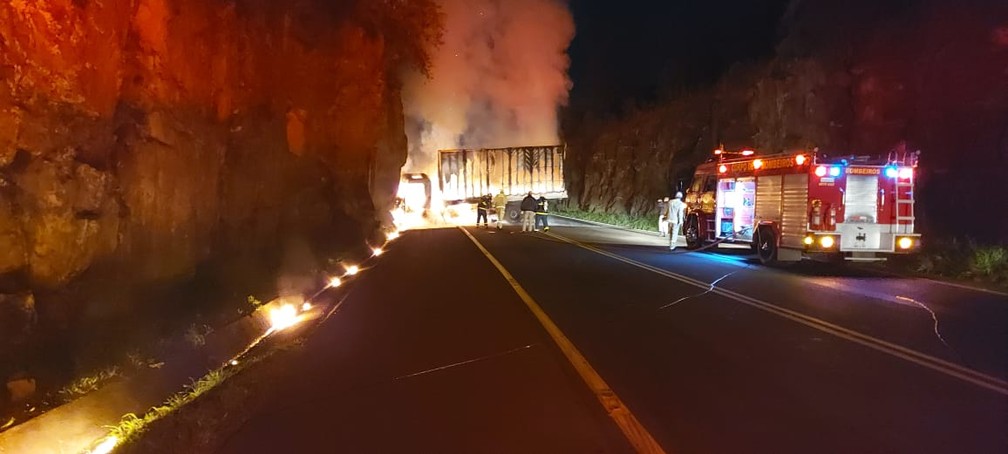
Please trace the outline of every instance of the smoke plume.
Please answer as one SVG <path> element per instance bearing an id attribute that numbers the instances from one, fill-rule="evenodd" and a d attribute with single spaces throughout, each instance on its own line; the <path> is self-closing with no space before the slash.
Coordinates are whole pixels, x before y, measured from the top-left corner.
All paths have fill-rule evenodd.
<path id="1" fill-rule="evenodd" d="M 430 79 L 418 74 L 408 77 L 404 89 L 404 104 L 410 148 L 409 159 L 404 170 L 434 173 L 437 149 L 493 147 L 554 144 L 558 141 L 558 107 L 565 104 L 571 84 L 567 76 L 569 61 L 566 51 L 574 34 L 573 19 L 565 0 L 438 0 L 445 15 L 444 43 L 433 56 Z"/>

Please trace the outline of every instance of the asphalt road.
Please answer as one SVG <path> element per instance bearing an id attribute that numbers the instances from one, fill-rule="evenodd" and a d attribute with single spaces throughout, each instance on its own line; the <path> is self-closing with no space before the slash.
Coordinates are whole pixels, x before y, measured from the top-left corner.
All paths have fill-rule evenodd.
<path id="1" fill-rule="evenodd" d="M 849 267 L 804 263 L 783 269 L 760 266 L 741 251 L 670 252 L 656 236 L 553 219 L 554 228 L 549 234 L 469 228 L 410 231 L 390 246 L 378 265 L 362 274 L 338 311 L 308 341 L 294 381 L 278 391 L 272 404 L 233 436 L 224 452 L 632 452 L 639 441 L 619 416 L 623 410 L 667 452 L 989 452 L 1008 453 L 1008 296 L 921 279 L 893 277 Z M 557 329 L 553 333 L 528 309 L 530 300 Z M 477 241 L 512 278 L 511 283 L 477 245 Z M 527 292 L 527 302 L 515 291 L 514 284 Z M 608 386 L 600 397 L 598 379 Z M 586 361 L 571 360 L 572 351 Z"/>

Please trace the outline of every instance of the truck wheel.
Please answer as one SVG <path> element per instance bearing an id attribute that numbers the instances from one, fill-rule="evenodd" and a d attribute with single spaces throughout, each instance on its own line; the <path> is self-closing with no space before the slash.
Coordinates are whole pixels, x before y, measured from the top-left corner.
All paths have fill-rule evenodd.
<path id="1" fill-rule="evenodd" d="M 761 263 L 766 265 L 776 263 L 778 248 L 776 235 L 773 229 L 767 226 L 760 226 L 757 230 L 755 239 L 756 251 Z"/>
<path id="2" fill-rule="evenodd" d="M 519 207 L 515 206 L 506 206 L 506 219 L 512 223 L 519 223 L 521 215 Z"/>
<path id="3" fill-rule="evenodd" d="M 699 223 L 698 216 L 694 215 L 690 215 L 686 219 L 684 227 L 684 235 L 687 247 L 687 249 L 697 249 L 703 246 L 703 241 L 700 237 L 699 230 Z"/>

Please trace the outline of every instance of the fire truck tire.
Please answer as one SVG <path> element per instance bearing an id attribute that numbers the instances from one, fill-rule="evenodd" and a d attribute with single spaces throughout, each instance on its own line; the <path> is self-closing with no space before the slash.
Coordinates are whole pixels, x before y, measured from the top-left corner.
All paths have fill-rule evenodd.
<path id="1" fill-rule="evenodd" d="M 697 215 L 688 215 L 683 226 L 683 231 L 686 242 L 687 249 L 697 249 L 703 246 L 703 241 L 700 237 L 699 230 L 699 220 Z"/>
<path id="2" fill-rule="evenodd" d="M 755 241 L 757 254 L 762 264 L 772 264 L 776 262 L 778 250 L 777 238 L 773 228 L 766 226 L 760 226 L 757 228 Z"/>

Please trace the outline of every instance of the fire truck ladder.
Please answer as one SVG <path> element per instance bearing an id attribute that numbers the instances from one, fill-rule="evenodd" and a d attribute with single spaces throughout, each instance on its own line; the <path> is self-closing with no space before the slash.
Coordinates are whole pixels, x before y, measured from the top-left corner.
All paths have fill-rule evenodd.
<path id="1" fill-rule="evenodd" d="M 914 175 L 904 181 L 897 179 L 896 184 L 895 198 L 896 210 L 896 227 L 899 233 L 910 233 L 914 232 L 915 215 L 914 214 L 914 206 L 915 198 L 913 188 L 913 183 Z M 907 206 L 907 214 L 903 216 L 903 206 Z M 901 221 L 908 221 L 908 224 L 901 224 Z"/>

